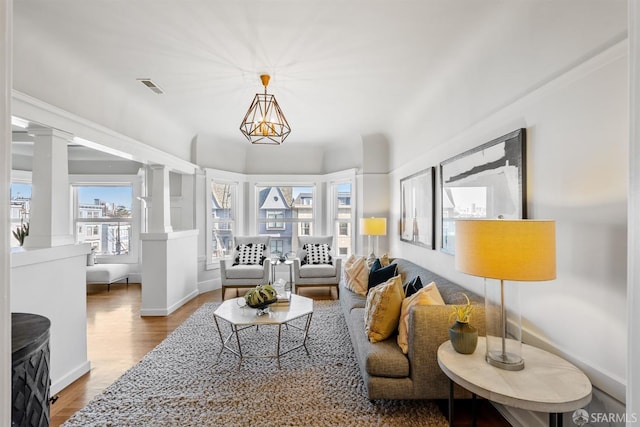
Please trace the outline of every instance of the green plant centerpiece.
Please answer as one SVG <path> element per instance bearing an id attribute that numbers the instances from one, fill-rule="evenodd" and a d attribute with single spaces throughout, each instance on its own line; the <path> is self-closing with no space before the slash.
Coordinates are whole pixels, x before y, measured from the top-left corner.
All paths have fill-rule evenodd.
<path id="1" fill-rule="evenodd" d="M 474 352 L 477 345 L 478 332 L 476 328 L 470 325 L 469 323 L 474 307 L 467 295 L 465 293 L 461 293 L 464 297 L 467 303 L 460 305 L 453 305 L 453 310 L 450 316 L 450 320 L 455 317 L 455 322 L 449 329 L 449 335 L 453 348 L 458 352 L 464 354 L 471 354 Z"/>
<path id="2" fill-rule="evenodd" d="M 244 298 L 248 306 L 252 308 L 256 308 L 260 310 L 264 310 L 271 304 L 277 301 L 277 292 L 271 284 L 264 284 L 262 285 L 258 285 L 254 288 L 250 290 L 245 294 Z"/>

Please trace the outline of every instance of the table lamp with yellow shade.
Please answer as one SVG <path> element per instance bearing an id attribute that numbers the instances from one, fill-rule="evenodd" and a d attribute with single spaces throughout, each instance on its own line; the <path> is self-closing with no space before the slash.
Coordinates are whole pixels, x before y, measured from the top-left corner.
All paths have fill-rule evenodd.
<path id="1" fill-rule="evenodd" d="M 371 243 L 371 237 L 374 236 L 376 237 L 376 251 L 378 251 L 378 236 L 382 236 L 386 235 L 387 231 L 386 224 L 386 218 L 374 217 L 370 217 L 366 218 L 360 218 L 360 230 L 362 235 L 368 236 L 368 244 L 370 253 L 367 260 L 370 264 L 374 259 L 375 261 L 376 256 Z"/>
<path id="2" fill-rule="evenodd" d="M 519 306 L 518 284 L 505 285 L 505 281 L 543 281 L 556 279 L 555 222 L 546 220 L 499 220 L 456 220 L 455 261 L 456 269 L 468 274 L 485 278 L 485 291 L 487 346 L 486 360 L 491 365 L 508 370 L 519 370 L 524 368 L 521 347 L 521 322 Z M 501 282 L 498 287 L 486 279 L 497 279 Z"/>

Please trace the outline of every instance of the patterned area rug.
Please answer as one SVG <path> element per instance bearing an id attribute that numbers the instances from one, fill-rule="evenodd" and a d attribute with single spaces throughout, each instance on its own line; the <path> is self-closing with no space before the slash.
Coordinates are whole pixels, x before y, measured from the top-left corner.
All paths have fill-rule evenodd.
<path id="1" fill-rule="evenodd" d="M 245 359 L 238 370 L 238 357 L 228 351 L 220 352 L 221 344 L 212 315 L 218 303 L 205 304 L 137 364 L 66 422 L 64 426 L 321 426 L 447 426 L 446 420 L 435 404 L 429 401 L 368 401 L 341 309 L 337 301 L 315 301 L 308 341 L 309 356 L 302 347 L 282 356 L 280 371 L 274 359 Z M 275 351 L 277 326 L 244 329 L 240 335 L 244 351 L 253 354 Z M 283 347 L 296 345 L 302 337 L 296 328 L 282 329 Z"/>

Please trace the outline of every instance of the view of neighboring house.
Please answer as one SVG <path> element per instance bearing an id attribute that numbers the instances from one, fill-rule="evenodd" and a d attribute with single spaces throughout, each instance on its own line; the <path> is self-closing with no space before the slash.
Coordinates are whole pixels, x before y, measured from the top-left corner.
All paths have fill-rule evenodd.
<path id="1" fill-rule="evenodd" d="M 256 228 L 258 235 L 270 235 L 270 252 L 274 257 L 297 251 L 298 236 L 313 236 L 314 217 L 313 188 L 302 186 L 265 186 L 256 188 L 257 221 Z M 233 187 L 229 184 L 214 183 L 211 187 L 212 210 L 211 217 L 213 221 L 212 234 L 212 255 L 213 259 L 225 256 L 233 252 L 233 231 L 235 223 L 233 216 Z M 350 185 L 344 185 L 337 193 L 335 204 L 335 224 L 332 230 L 334 237 L 334 255 L 345 257 L 352 253 L 353 239 L 353 222 Z"/>
<path id="2" fill-rule="evenodd" d="M 131 218 L 131 211 L 125 207 L 112 202 L 108 202 L 95 198 L 93 204 L 81 203 L 78 206 L 78 218 L 76 222 L 76 240 L 80 243 L 90 243 L 96 254 L 121 255 L 128 254 L 130 246 L 131 224 L 127 222 L 122 223 L 121 219 L 126 218 Z M 96 220 L 100 222 L 91 221 Z"/>

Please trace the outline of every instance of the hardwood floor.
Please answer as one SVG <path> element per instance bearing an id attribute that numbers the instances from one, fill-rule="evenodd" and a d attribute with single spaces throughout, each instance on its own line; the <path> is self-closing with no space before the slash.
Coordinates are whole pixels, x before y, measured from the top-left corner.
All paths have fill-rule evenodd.
<path id="1" fill-rule="evenodd" d="M 163 317 L 143 317 L 139 316 L 141 295 L 141 284 L 113 284 L 110 291 L 103 285 L 90 285 L 87 296 L 87 328 L 88 354 L 92 370 L 57 394 L 58 400 L 50 406 L 51 426 L 59 426 L 124 373 L 164 339 L 199 307 L 206 302 L 221 301 L 221 291 L 217 290 L 200 295 L 169 316 Z M 489 403 L 481 400 L 478 406 L 478 426 L 508 427 L 509 425 Z M 328 288 L 306 288 L 300 292 L 315 299 L 335 298 L 335 288 L 329 293 Z M 470 408 L 462 403 L 456 406 L 456 425 L 471 425 Z M 447 412 L 446 401 L 438 401 L 439 406 L 445 417 Z M 227 298 L 232 297 L 235 290 L 228 290 Z"/>

